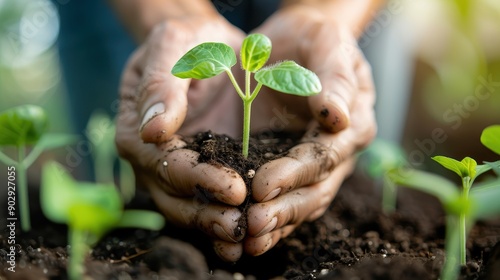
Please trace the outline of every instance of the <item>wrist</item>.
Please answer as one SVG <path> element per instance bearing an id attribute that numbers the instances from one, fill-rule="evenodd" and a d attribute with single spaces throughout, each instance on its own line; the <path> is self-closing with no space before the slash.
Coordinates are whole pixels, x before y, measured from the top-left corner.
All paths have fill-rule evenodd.
<path id="1" fill-rule="evenodd" d="M 220 15 L 213 6 L 210 1 L 188 0 L 172 0 L 168 1 L 158 0 L 142 0 L 132 1 L 110 0 L 110 3 L 127 29 L 138 42 L 144 41 L 155 26 L 163 22 L 173 19 L 204 18 L 214 18 Z"/>
<path id="2" fill-rule="evenodd" d="M 321 0 L 283 0 L 283 8 L 293 10 L 297 13 L 301 13 L 306 19 L 319 21 L 332 20 L 339 24 L 344 26 L 353 33 L 357 39 L 359 37 L 385 1 L 383 0 L 333 0 L 329 1 Z"/>

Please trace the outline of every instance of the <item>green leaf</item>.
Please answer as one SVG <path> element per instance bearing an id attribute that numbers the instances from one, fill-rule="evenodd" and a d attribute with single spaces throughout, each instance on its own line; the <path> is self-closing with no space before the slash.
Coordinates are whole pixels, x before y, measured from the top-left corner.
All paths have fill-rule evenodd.
<path id="1" fill-rule="evenodd" d="M 64 134 L 54 133 L 48 133 L 43 135 L 33 148 L 29 155 L 24 159 L 23 163 L 26 168 L 30 167 L 31 165 L 38 157 L 42 152 L 60 147 L 74 143 L 80 138 L 75 135 Z"/>
<path id="2" fill-rule="evenodd" d="M 483 145 L 495 153 L 500 155 L 500 125 L 493 125 L 484 129 L 481 135 L 480 140 Z"/>
<path id="3" fill-rule="evenodd" d="M 164 217 L 160 214 L 156 212 L 144 210 L 127 210 L 124 211 L 121 219 L 116 226 L 119 227 L 124 227 L 141 228 L 151 230 L 159 230 L 165 225 Z"/>
<path id="4" fill-rule="evenodd" d="M 33 105 L 24 105 L 12 108 L 5 111 L 0 114 L 0 146 L 4 146 L 9 145 L 18 146 L 36 143 L 48 127 L 48 121 L 45 112 L 41 107 Z"/>
<path id="5" fill-rule="evenodd" d="M 489 218 L 500 215 L 500 179 L 497 179 L 484 182 L 485 183 L 478 184 L 470 190 L 469 196 L 472 203 L 472 215 L 478 219 L 484 219 Z"/>
<path id="6" fill-rule="evenodd" d="M 462 159 L 461 163 L 466 167 L 468 176 L 472 179 L 474 179 L 476 176 L 476 172 L 477 162 L 473 159 L 469 157 L 464 157 L 466 158 Z"/>
<path id="7" fill-rule="evenodd" d="M 469 157 L 464 158 L 461 162 L 454 159 L 448 157 L 442 156 L 436 156 L 431 158 L 444 167 L 456 173 L 462 178 L 468 177 L 475 178 L 476 172 L 476 168 L 477 164 L 475 160 Z"/>
<path id="8" fill-rule="evenodd" d="M 104 234 L 114 227 L 119 221 L 121 214 L 121 209 L 118 211 L 110 211 L 102 206 L 103 205 L 88 203 L 80 203 L 76 202 L 70 206 L 68 214 L 69 220 L 69 224 L 72 229 L 92 233 L 93 236 L 91 244 L 100 239 Z"/>
<path id="9" fill-rule="evenodd" d="M 297 64 L 293 61 L 285 61 L 278 64 L 264 68 L 256 72 L 255 79 L 260 83 L 270 88 L 284 93 L 302 96 L 308 96 L 318 94 L 322 89 L 320 81 L 317 75 L 311 71 Z"/>
<path id="10" fill-rule="evenodd" d="M 486 172 L 492 169 L 492 165 L 491 167 L 488 163 L 484 163 L 486 164 L 478 165 L 476 167 L 476 177 L 477 177 Z"/>
<path id="11" fill-rule="evenodd" d="M 118 192 L 112 184 L 99 184 L 75 181 L 62 166 L 54 162 L 50 162 L 43 166 L 41 193 L 41 203 L 42 209 L 46 217 L 55 222 L 64 223 L 71 225 L 81 230 L 87 230 L 92 232 L 98 237 L 116 224 L 120 219 L 123 209 L 123 205 Z"/>
<path id="12" fill-rule="evenodd" d="M 493 162 L 484 162 L 487 167 L 489 168 L 488 170 L 492 169 L 498 177 L 499 175 L 500 177 L 500 161 L 497 161 Z"/>
<path id="13" fill-rule="evenodd" d="M 266 36 L 262 34 L 250 34 L 243 41 L 240 53 L 242 67 L 243 69 L 251 72 L 255 72 L 263 67 L 269 58 L 271 53 L 272 45 L 270 39 Z"/>
<path id="14" fill-rule="evenodd" d="M 430 173 L 412 169 L 399 168 L 391 170 L 387 174 L 388 178 L 399 185 L 415 189 L 432 195 L 439 199 L 444 206 L 450 205 L 460 197 L 460 193 L 457 187 L 451 182 L 443 177 Z"/>
<path id="15" fill-rule="evenodd" d="M 180 78 L 206 79 L 220 74 L 225 71 L 229 71 L 231 67 L 235 65 L 237 60 L 234 50 L 228 45 L 221 43 L 210 43 L 203 43 L 195 47 L 189 51 L 182 57 L 179 60 L 174 66 L 171 71 L 172 74 Z"/>

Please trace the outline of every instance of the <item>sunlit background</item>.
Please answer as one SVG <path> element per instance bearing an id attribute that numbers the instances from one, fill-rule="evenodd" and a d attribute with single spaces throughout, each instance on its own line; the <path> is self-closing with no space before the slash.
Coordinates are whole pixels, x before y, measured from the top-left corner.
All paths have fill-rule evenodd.
<path id="1" fill-rule="evenodd" d="M 61 117 L 67 114 L 65 95 L 62 84 L 62 76 L 59 65 L 57 51 L 55 45 L 59 29 L 58 15 L 55 6 L 49 0 L 39 0 L 35 1 L 29 0 L 0 0 L 0 110 L 25 103 L 37 104 L 47 109 L 51 125 L 51 130 L 58 131 L 65 131 L 69 125 L 68 118 Z"/>
<path id="2" fill-rule="evenodd" d="M 462 157 L 478 154 L 480 160 L 492 160 L 491 155 L 480 146 L 478 138 L 481 130 L 488 125 L 500 122 L 500 0 L 402 0 L 390 2 L 375 20 L 360 43 L 372 65 L 378 93 L 377 116 L 380 128 L 379 137 L 403 145 L 415 167 L 423 167 L 429 156 L 440 154 Z M 71 123 L 68 117 L 67 94 L 64 88 L 63 77 L 59 64 L 56 43 L 59 27 L 58 15 L 54 4 L 47 0 L 0 0 L 0 111 L 18 104 L 32 103 L 47 107 L 52 131 L 69 131 Z"/>

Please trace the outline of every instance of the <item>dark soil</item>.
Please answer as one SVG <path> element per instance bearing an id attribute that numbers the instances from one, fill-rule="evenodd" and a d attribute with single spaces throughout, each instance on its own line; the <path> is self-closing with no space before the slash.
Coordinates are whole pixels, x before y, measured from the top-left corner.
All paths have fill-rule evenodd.
<path id="1" fill-rule="evenodd" d="M 270 251 L 259 257 L 244 256 L 236 263 L 225 263 L 220 261 L 210 246 L 210 240 L 198 231 L 178 229 L 168 224 L 160 233 L 141 230 L 117 230 L 110 233 L 94 248 L 86 263 L 87 273 L 91 279 L 398 279 L 437 279 L 444 260 L 444 216 L 438 202 L 431 197 L 408 189 L 398 189 L 398 210 L 390 215 L 381 212 L 380 190 L 378 184 L 358 171 L 345 181 L 329 210 L 320 218 L 314 222 L 303 224 L 289 237 L 281 241 Z M 48 222 L 41 213 L 35 193 L 33 196 L 32 216 L 34 230 L 28 233 L 16 232 L 16 272 L 7 271 L 7 230 L 0 232 L 0 265 L 0 279 L 66 279 L 67 248 L 66 227 Z M 500 279 L 500 220 L 478 222 L 472 230 L 468 242 L 468 265 L 462 268 L 461 279 Z M 277 156 L 283 155 L 294 141 L 265 139 L 271 145 L 258 152 L 257 163 L 245 161 L 243 167 L 237 171 L 245 178 L 248 171 Z M 199 135 L 205 144 L 201 145 L 202 155 L 207 161 L 212 161 L 220 154 L 228 154 L 212 140 L 222 140 L 240 152 L 240 147 L 225 137 L 206 134 Z M 128 208 L 152 208 L 153 203 L 146 193 L 140 192 Z M 224 164 L 241 160 L 238 156 L 218 162 Z M 278 142 L 284 145 L 276 149 Z"/>

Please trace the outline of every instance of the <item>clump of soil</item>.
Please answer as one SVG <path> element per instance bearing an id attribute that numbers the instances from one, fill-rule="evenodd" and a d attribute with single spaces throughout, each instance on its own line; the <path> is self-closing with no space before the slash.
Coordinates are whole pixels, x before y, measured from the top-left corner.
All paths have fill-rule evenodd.
<path id="1" fill-rule="evenodd" d="M 273 133 L 273 138 L 268 137 L 264 134 L 250 138 L 248 159 L 242 155 L 242 142 L 234 139 L 226 135 L 215 134 L 210 131 L 198 133 L 193 137 L 185 139 L 188 144 L 185 148 L 191 149 L 200 153 L 198 161 L 228 167 L 233 169 L 244 179 L 247 186 L 251 186 L 252 176 L 249 176 L 249 172 L 255 171 L 261 166 L 267 162 L 286 155 L 289 149 L 297 145 L 300 134 L 295 134 L 289 133 L 277 135 Z"/>

